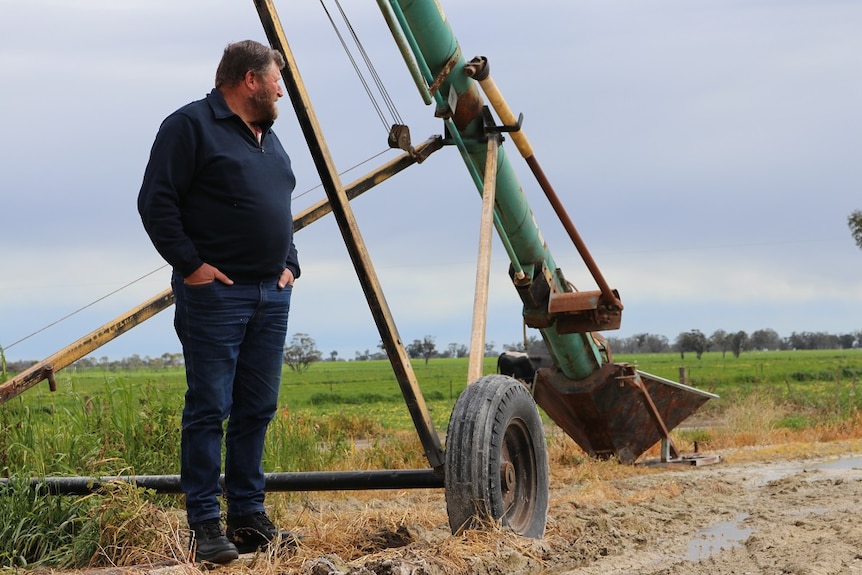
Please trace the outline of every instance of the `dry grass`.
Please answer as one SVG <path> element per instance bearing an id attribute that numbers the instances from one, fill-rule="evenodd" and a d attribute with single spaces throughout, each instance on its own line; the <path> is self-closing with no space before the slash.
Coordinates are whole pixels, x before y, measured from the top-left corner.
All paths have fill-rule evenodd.
<path id="1" fill-rule="evenodd" d="M 99 494 L 89 497 L 99 497 L 101 503 L 91 511 L 91 515 L 98 519 L 99 537 L 98 549 L 93 559 L 94 564 L 122 566 L 127 565 L 162 565 L 188 561 L 188 537 L 181 525 L 185 523 L 184 516 L 175 510 L 166 510 L 152 504 L 147 498 L 145 492 L 124 481 L 118 481 L 105 486 Z"/>
<path id="2" fill-rule="evenodd" d="M 442 489 L 270 494 L 266 502 L 276 523 L 302 535 L 303 541 L 293 553 L 260 553 L 219 569 L 224 574 L 282 575 L 288 573 L 314 573 L 313 566 L 319 564 L 319 572 L 359 570 L 362 565 L 374 572 L 389 572 L 387 565 L 397 562 L 412 564 L 417 572 L 444 575 L 472 572 L 483 556 L 507 557 L 512 563 L 512 572 L 528 564 L 540 571 L 546 549 L 540 541 L 522 539 L 495 525 L 454 535 L 450 534 Z M 862 416 L 799 430 L 785 429 L 776 424 L 788 414 L 766 398 L 753 396 L 747 403 L 730 407 L 707 427 L 678 429 L 671 434 L 680 451 L 690 454 L 697 439 L 703 452 L 720 454 L 726 461 L 745 461 L 862 452 Z M 683 489 L 671 474 L 656 477 L 649 487 L 630 488 L 624 478 L 662 472 L 655 468 L 591 459 L 567 436 L 554 427 L 547 433 L 552 485 L 576 486 L 555 494 L 554 506 L 597 509 L 610 501 L 628 505 L 678 497 Z M 100 551 L 102 565 L 150 565 L 179 564 L 178 569 L 196 569 L 186 561 L 187 535 L 181 513 L 170 513 L 150 506 L 140 494 L 117 492 L 127 504 L 124 514 L 106 513 Z M 343 464 L 343 469 L 415 468 L 424 466 L 418 437 L 401 433 L 391 441 L 353 447 Z M 560 536 L 551 517 L 547 540 Z M 653 447 L 644 457 L 657 458 L 659 447 Z"/>

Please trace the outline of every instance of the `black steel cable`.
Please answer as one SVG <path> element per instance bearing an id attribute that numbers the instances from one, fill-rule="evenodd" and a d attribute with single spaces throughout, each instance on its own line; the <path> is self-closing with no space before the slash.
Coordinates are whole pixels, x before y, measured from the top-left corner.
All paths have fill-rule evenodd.
<path id="1" fill-rule="evenodd" d="M 385 129 L 388 131 L 390 127 L 377 100 L 375 99 L 369 86 L 365 78 L 362 74 L 358 66 L 343 37 L 329 11 L 325 5 L 323 0 L 319 1 L 336 34 L 355 71 L 379 117 Z"/>
<path id="2" fill-rule="evenodd" d="M 107 294 L 64 316 L 7 346 L 0 346 L 1 349 L 7 350 L 24 341 L 75 315 L 92 306 L 123 290 L 168 266 L 168 264 L 164 264 L 158 268 L 126 284 Z"/>
<path id="3" fill-rule="evenodd" d="M 370 58 L 343 9 L 339 0 L 334 0 L 350 33 L 374 81 L 377 88 L 386 104 L 395 124 L 399 124 L 403 123 L 399 113 L 382 80 L 376 70 Z"/>

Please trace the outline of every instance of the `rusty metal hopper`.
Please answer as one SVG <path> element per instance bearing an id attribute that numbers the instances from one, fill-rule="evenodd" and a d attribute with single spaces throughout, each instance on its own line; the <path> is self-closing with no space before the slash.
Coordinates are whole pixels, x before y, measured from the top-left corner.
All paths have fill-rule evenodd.
<path id="1" fill-rule="evenodd" d="M 633 463 L 647 450 L 662 439 L 670 440 L 667 434 L 707 401 L 718 396 L 676 382 L 638 371 L 633 365 L 622 363 L 608 363 L 586 379 L 577 381 L 571 380 L 555 368 L 539 369 L 534 380 L 534 397 L 538 405 L 584 450 L 593 457 L 604 458 L 616 457 L 622 463 Z"/>

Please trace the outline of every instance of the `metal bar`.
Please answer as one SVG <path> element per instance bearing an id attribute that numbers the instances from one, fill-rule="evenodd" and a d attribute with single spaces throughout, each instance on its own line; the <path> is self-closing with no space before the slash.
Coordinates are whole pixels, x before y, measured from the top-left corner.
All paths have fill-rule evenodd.
<path id="1" fill-rule="evenodd" d="M 345 193 L 348 199 L 352 200 L 367 191 L 410 166 L 422 161 L 432 153 L 439 150 L 443 147 L 443 139 L 439 136 L 433 136 L 415 147 L 413 153 L 404 153 L 351 183 L 345 187 Z M 297 231 L 328 214 L 333 210 L 328 199 L 316 203 L 294 217 L 294 230 Z"/>
<path id="2" fill-rule="evenodd" d="M 396 377 L 431 467 L 438 468 L 445 464 L 444 452 L 405 348 L 400 338 L 345 192 L 330 154 L 304 84 L 300 76 L 297 65 L 271 0 L 253 0 L 270 44 L 284 55 L 287 64 L 282 72 L 283 79 L 334 215 L 342 235 Z"/>
<path id="3" fill-rule="evenodd" d="M 533 296 L 544 296 L 529 292 L 532 281 L 553 283 L 555 290 L 560 292 L 569 290 L 538 228 L 511 162 L 501 145 L 498 160 L 495 214 L 502 226 L 501 238 L 508 242 L 513 250 L 510 259 L 528 273 L 514 284 L 525 304 L 523 315 L 531 317 L 531 326 L 540 329 L 547 347 L 565 374 L 573 379 L 583 379 L 603 365 L 602 355 L 591 339 L 580 333 L 561 332 Z M 486 157 L 484 107 L 481 86 L 464 72 L 465 64 L 461 59 L 452 67 L 453 56 L 462 52 L 438 0 L 389 1 L 398 8 L 394 10 L 402 24 L 412 35 L 411 47 L 418 52 L 417 61 L 424 61 L 432 78 L 445 77 L 437 94 L 446 96 L 446 106 L 438 106 L 438 116 L 441 111 L 452 115 L 449 119 L 464 142 L 469 158 L 468 167 L 472 176 L 475 166 L 484 166 Z M 546 316 L 537 318 L 541 312 Z M 547 277 L 538 276 L 547 272 Z"/>
<path id="4" fill-rule="evenodd" d="M 411 470 L 370 470 L 350 471 L 269 473 L 265 475 L 266 484 L 265 489 L 270 492 L 306 491 L 362 490 L 444 488 L 444 476 L 433 469 L 413 469 Z M 134 476 L 100 477 L 51 477 L 30 479 L 29 486 L 36 489 L 45 488 L 48 494 L 65 495 L 83 495 L 95 492 L 112 483 L 125 482 L 161 493 L 182 493 L 179 475 L 167 475 L 157 476 L 140 475 Z M 15 484 L 14 480 L 3 478 L 0 481 L 0 495 L 10 494 Z M 223 474 L 220 481 L 223 486 L 224 478 Z"/>
<path id="5" fill-rule="evenodd" d="M 622 309 L 622 304 L 605 279 L 588 249 L 583 239 L 568 215 L 553 187 L 535 157 L 532 147 L 523 131 L 519 130 L 510 133 L 513 141 L 532 172 L 598 286 L 606 304 Z M 475 76 L 503 124 L 508 125 L 517 124 L 517 120 L 488 71 L 487 61 L 483 59 L 474 59 L 466 69 L 470 75 Z"/>
<path id="6" fill-rule="evenodd" d="M 387 22 L 391 19 L 390 28 L 400 49 L 409 47 L 413 52 L 412 60 L 416 65 L 416 74 L 420 75 L 419 82 L 424 78 L 429 84 L 435 79 L 435 75 L 430 68 L 420 47 L 401 6 L 397 0 L 389 0 L 389 11 L 383 5 L 386 0 L 378 0 Z M 465 124 L 473 120 L 469 115 L 458 124 L 450 117 L 445 118 L 449 133 L 456 145 L 477 188 L 481 192 L 483 185 L 476 163 L 462 138 L 461 131 Z M 494 214 L 494 224 L 512 265 L 515 277 L 520 281 L 525 277 L 525 273 L 509 238 L 497 214 Z M 439 89 L 435 89 L 432 94 L 423 82 L 421 92 L 430 94 L 437 101 L 438 111 L 449 107 L 446 96 Z M 460 49 L 455 41 L 455 48 L 445 61 L 450 66 L 460 63 Z M 475 110 L 477 103 L 481 108 L 481 102 L 477 102 L 474 94 L 470 93 L 465 100 L 471 103 L 468 107 Z M 393 25 L 401 29 L 401 34 L 397 36 Z M 454 36 L 449 39 L 454 43 Z M 456 110 L 449 110 L 453 115 Z M 401 46 L 403 41 L 407 46 Z M 404 55 L 406 61 L 408 56 Z"/>
<path id="7" fill-rule="evenodd" d="M 530 156 L 526 161 L 557 215 L 597 284 L 602 293 L 605 304 L 617 309 L 622 309 L 623 305 L 605 279 L 580 234 L 569 217 L 553 187 L 540 166 L 535 156 Z"/>
<path id="8" fill-rule="evenodd" d="M 483 368 L 490 270 L 491 248 L 491 236 L 494 213 L 497 159 L 500 134 L 492 134 L 488 139 L 488 149 L 486 159 L 484 184 L 480 225 L 479 248 L 476 276 L 471 341 L 467 384 L 475 381 L 481 377 Z"/>
<path id="9" fill-rule="evenodd" d="M 670 437 L 669 431 L 665 422 L 658 410 L 656 405 L 641 378 L 639 373 L 635 372 L 632 384 L 643 394 L 643 398 L 649 415 L 655 424 L 662 439 L 667 442 L 671 455 L 675 458 L 679 458 L 680 454 Z"/>
<path id="10" fill-rule="evenodd" d="M 171 290 L 167 289 L 152 298 L 92 332 L 0 385 L 0 405 L 45 379 L 53 380 L 53 374 L 81 358 L 87 354 L 129 330 L 173 304 L 174 298 Z"/>
<path id="11" fill-rule="evenodd" d="M 399 23 L 397 18 L 393 12 L 392 7 L 387 0 L 378 0 L 378 5 L 391 32 L 404 61 L 425 104 L 429 105 L 433 102 L 433 98 L 423 77 L 418 63 L 411 53 L 407 38 Z"/>

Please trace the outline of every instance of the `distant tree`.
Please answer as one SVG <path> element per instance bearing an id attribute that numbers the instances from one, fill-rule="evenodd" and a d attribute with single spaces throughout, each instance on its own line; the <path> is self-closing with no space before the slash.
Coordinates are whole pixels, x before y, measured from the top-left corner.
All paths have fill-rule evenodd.
<path id="1" fill-rule="evenodd" d="M 432 336 L 426 335 L 423 340 L 416 339 L 411 344 L 406 347 L 406 351 L 411 358 L 424 358 L 426 366 L 428 363 L 430 358 L 435 356 L 436 352 L 436 345 Z"/>
<path id="2" fill-rule="evenodd" d="M 429 335 L 426 335 L 419 344 L 419 357 L 425 359 L 425 365 L 428 365 L 428 360 L 435 356 L 437 353 L 437 346 L 434 342 L 434 338 Z"/>
<path id="3" fill-rule="evenodd" d="M 446 353 L 446 357 L 456 358 L 460 358 L 468 356 L 468 349 L 466 345 L 454 342 L 448 344 Z"/>
<path id="4" fill-rule="evenodd" d="M 753 332 L 749 338 L 750 348 L 757 350 L 778 350 L 783 346 L 781 337 L 773 329 L 761 329 Z"/>
<path id="5" fill-rule="evenodd" d="M 515 352 L 525 352 L 524 343 L 520 341 L 516 341 L 511 343 L 503 345 L 504 351 Z"/>
<path id="6" fill-rule="evenodd" d="M 862 250 L 862 210 L 854 210 L 848 217 L 847 222 L 853 238 L 857 246 Z"/>
<path id="7" fill-rule="evenodd" d="M 856 342 L 856 335 L 851 333 L 846 334 L 842 334 L 838 336 L 839 342 L 842 349 L 849 349 L 853 348 Z"/>
<path id="8" fill-rule="evenodd" d="M 497 355 L 496 348 L 495 350 L 496 345 L 494 341 L 485 343 L 484 356 L 487 357 L 492 357 Z"/>
<path id="9" fill-rule="evenodd" d="M 816 349 L 837 349 L 842 347 L 841 340 L 839 336 L 822 332 L 793 332 L 786 340 L 786 344 L 789 349 L 811 350 Z"/>
<path id="10" fill-rule="evenodd" d="M 671 348 L 668 338 L 662 335 L 645 333 L 641 333 L 631 336 L 622 338 L 614 337 L 610 337 L 606 338 L 607 344 L 614 353 L 621 354 L 652 353 L 659 353 L 667 351 Z"/>
<path id="11" fill-rule="evenodd" d="M 738 358 L 742 351 L 748 348 L 748 334 L 744 331 L 739 331 L 730 336 L 730 349 L 735 357 Z"/>
<path id="12" fill-rule="evenodd" d="M 687 332 L 679 333 L 675 342 L 675 346 L 683 360 L 685 352 L 695 352 L 697 359 L 701 359 L 703 354 L 709 348 L 709 341 L 703 333 L 696 329 Z"/>
<path id="13" fill-rule="evenodd" d="M 709 338 L 711 348 L 719 350 L 722 352 L 723 359 L 730 345 L 730 338 L 728 333 L 722 329 L 717 329 Z"/>
<path id="14" fill-rule="evenodd" d="M 290 345 L 285 346 L 283 355 L 285 364 L 287 364 L 292 371 L 300 373 L 305 371 L 313 363 L 321 360 L 322 356 L 321 352 L 316 348 L 316 344 L 313 338 L 303 333 L 296 333 L 292 338 Z"/>
<path id="15" fill-rule="evenodd" d="M 513 342 L 504 346 L 504 350 L 511 351 L 533 353 L 547 353 L 547 350 L 543 340 L 535 335 L 530 335 L 523 341 Z"/>
<path id="16" fill-rule="evenodd" d="M 329 361 L 334 362 L 338 361 L 338 351 L 333 349 L 330 353 Z"/>
<path id="17" fill-rule="evenodd" d="M 141 357 L 137 354 L 132 354 L 134 355 L 121 359 L 121 365 L 123 365 L 124 369 L 133 370 L 139 369 L 144 366 L 144 362 Z"/>
<path id="18" fill-rule="evenodd" d="M 652 334 L 644 334 L 646 335 L 641 344 L 641 349 L 649 353 L 659 353 L 667 351 L 670 347 L 668 338 L 662 335 Z"/>

